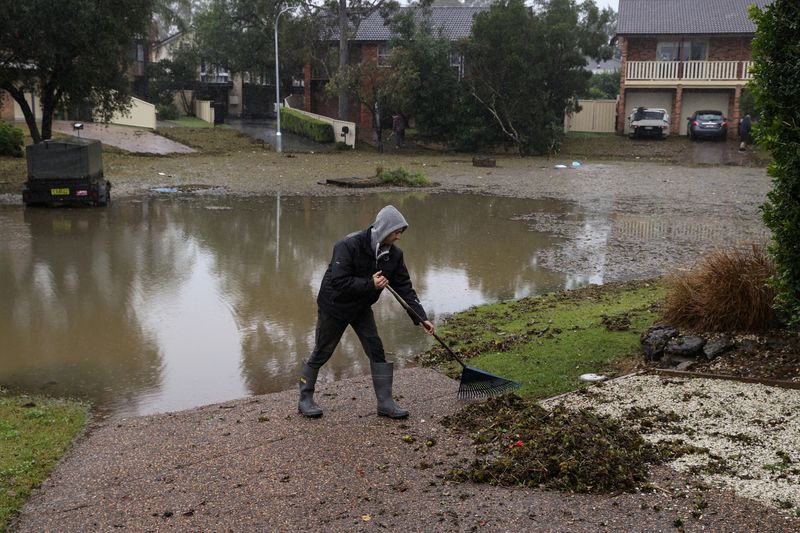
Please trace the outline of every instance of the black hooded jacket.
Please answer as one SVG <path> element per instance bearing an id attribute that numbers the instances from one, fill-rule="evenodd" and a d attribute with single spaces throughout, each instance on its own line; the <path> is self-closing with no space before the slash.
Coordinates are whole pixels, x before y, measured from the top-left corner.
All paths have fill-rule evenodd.
<path id="1" fill-rule="evenodd" d="M 349 322 L 371 307 L 380 297 L 381 291 L 375 288 L 372 275 L 380 270 L 388 280 L 391 287 L 426 321 L 427 317 L 413 288 L 403 257 L 402 250 L 395 245 L 381 249 L 380 257 L 376 258 L 376 251 L 372 246 L 372 227 L 349 235 L 335 245 L 332 258 L 323 278 L 317 299 L 317 307 L 336 318 Z M 415 324 L 419 322 L 409 313 Z"/>

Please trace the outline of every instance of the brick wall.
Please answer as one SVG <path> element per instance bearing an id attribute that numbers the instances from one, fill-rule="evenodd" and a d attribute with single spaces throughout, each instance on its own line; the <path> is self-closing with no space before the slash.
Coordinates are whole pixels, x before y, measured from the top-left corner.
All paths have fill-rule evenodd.
<path id="1" fill-rule="evenodd" d="M 372 122 L 373 116 L 372 111 L 363 105 L 358 105 L 358 114 L 356 122 L 358 124 L 359 138 L 369 139 L 374 134 L 372 126 Z M 373 61 L 377 62 L 378 54 L 378 44 L 361 44 L 361 55 L 362 61 Z"/>
<path id="2" fill-rule="evenodd" d="M 750 47 L 751 37 L 720 37 L 709 39 L 709 53 L 708 60 L 717 61 L 730 61 L 735 60 L 746 61 L 751 60 L 752 56 Z"/>
<path id="3" fill-rule="evenodd" d="M 14 101 L 12 97 L 6 92 L 0 90 L 0 120 L 10 122 L 14 122 Z"/>
<path id="4" fill-rule="evenodd" d="M 656 60 L 658 38 L 652 37 L 645 38 L 643 37 L 631 37 L 626 39 L 628 52 L 627 57 L 628 61 L 652 61 Z"/>

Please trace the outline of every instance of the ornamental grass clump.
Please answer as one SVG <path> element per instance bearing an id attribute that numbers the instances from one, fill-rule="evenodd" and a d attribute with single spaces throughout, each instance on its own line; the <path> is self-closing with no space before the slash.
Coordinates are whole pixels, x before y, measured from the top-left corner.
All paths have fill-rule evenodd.
<path id="1" fill-rule="evenodd" d="M 726 331 L 740 331 L 745 332 L 766 330 L 780 325 L 779 317 L 774 309 L 775 291 L 767 282 L 775 273 L 775 266 L 761 246 L 753 245 L 748 248 L 716 251 L 705 258 L 689 273 L 669 276 L 664 318 L 671 324 L 678 327 L 703 332 Z"/>
<path id="2" fill-rule="evenodd" d="M 613 419 L 584 410 L 573 411 L 559 405 L 552 410 L 543 409 L 535 400 L 524 399 L 512 394 L 469 405 L 459 413 L 444 419 L 442 423 L 454 431 L 470 434 L 479 456 L 468 469 L 451 469 L 449 480 L 481 482 L 497 485 L 535 487 L 582 493 L 605 493 L 619 491 L 631 491 L 646 484 L 648 465 L 662 461 L 658 449 L 647 443 L 635 432 L 622 426 Z"/>

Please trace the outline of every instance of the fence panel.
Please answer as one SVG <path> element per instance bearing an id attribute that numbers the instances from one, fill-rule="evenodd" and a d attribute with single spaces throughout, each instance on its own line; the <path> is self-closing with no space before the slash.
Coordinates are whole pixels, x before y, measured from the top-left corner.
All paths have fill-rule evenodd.
<path id="1" fill-rule="evenodd" d="M 565 117 L 565 132 L 573 131 L 584 132 L 609 133 L 615 132 L 616 120 L 616 114 L 617 100 L 579 100 L 581 111 L 572 115 Z"/>

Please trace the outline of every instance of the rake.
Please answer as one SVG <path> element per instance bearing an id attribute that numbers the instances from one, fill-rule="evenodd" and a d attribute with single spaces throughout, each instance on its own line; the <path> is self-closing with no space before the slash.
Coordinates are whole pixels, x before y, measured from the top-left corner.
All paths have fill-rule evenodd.
<path id="1" fill-rule="evenodd" d="M 502 394 L 519 388 L 520 384 L 467 365 L 462 360 L 437 334 L 433 333 L 434 338 L 441 344 L 451 357 L 461 365 L 462 371 L 459 388 L 457 395 L 458 399 L 472 399 Z M 403 308 L 420 322 L 425 321 L 404 300 L 392 287 L 387 285 L 386 287 Z"/>

